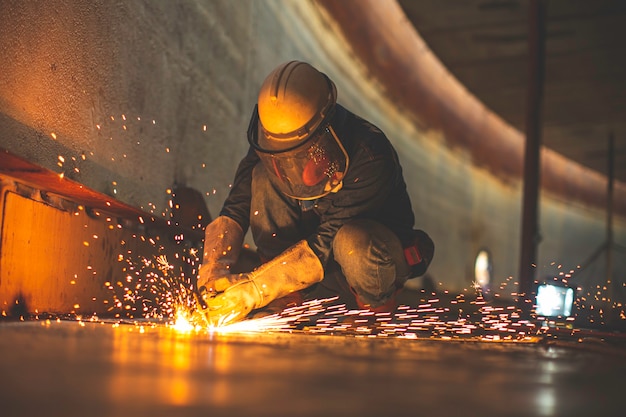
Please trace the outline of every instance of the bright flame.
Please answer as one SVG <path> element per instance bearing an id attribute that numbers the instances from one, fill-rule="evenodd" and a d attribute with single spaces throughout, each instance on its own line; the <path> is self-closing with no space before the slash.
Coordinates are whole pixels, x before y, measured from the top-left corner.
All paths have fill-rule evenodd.
<path id="1" fill-rule="evenodd" d="M 190 332 L 196 329 L 196 325 L 195 327 L 190 320 L 186 311 L 182 309 L 178 309 L 176 312 L 176 319 L 173 326 L 172 326 L 176 331 L 186 333 Z"/>

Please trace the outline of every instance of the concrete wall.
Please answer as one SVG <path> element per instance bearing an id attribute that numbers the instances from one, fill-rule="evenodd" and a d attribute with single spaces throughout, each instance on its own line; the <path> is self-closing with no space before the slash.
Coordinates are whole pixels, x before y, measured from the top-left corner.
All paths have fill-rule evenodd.
<path id="1" fill-rule="evenodd" d="M 252 16 L 260 5 L 254 2 L 86 1 L 38 2 L 5 1 L 0 4 L 0 52 L 8 59 L 0 77 L 1 145 L 17 154 L 46 167 L 65 172 L 69 177 L 135 206 L 159 213 L 167 209 L 167 190 L 175 184 L 191 184 L 214 197 L 206 198 L 214 211 L 227 192 L 230 178 L 245 146 L 243 138 L 247 113 L 254 96 L 256 67 Z M 57 166 L 59 155 L 65 158 L 62 168 Z"/>
<path id="2" fill-rule="evenodd" d="M 465 151 L 447 149 L 439 133 L 415 124 L 414 119 L 387 99 L 382 88 L 372 77 L 333 28 L 332 22 L 314 2 L 291 0 L 205 0 L 57 1 L 53 2 L 5 0 L 0 3 L 0 55 L 4 58 L 0 77 L 0 147 L 129 204 L 157 215 L 169 216 L 169 190 L 180 184 L 202 191 L 211 213 L 216 214 L 227 193 L 237 164 L 247 149 L 245 130 L 260 82 L 277 63 L 291 59 L 306 59 L 327 73 L 338 85 L 340 102 L 380 126 L 399 149 L 419 226 L 432 234 L 438 248 L 431 272 L 434 280 L 453 290 L 471 285 L 474 257 L 481 248 L 488 248 L 493 256 L 495 280 L 502 283 L 517 275 L 520 231 L 521 189 L 519 182 L 504 181 L 474 166 Z M 542 197 L 540 262 L 577 266 L 603 241 L 604 213 L 595 209 L 573 206 L 546 195 Z M 626 223 L 616 218 L 616 241 L 626 245 Z"/>

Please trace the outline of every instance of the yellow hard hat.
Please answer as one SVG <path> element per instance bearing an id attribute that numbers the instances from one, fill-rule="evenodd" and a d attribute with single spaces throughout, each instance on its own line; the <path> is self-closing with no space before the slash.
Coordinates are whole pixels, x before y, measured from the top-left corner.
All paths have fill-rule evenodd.
<path id="1" fill-rule="evenodd" d="M 325 75 L 306 62 L 290 61 L 280 65 L 269 74 L 263 83 L 258 96 L 259 129 L 258 146 L 266 150 L 281 150 L 291 148 L 306 140 L 329 116 L 334 109 L 336 102 L 336 88 L 333 82 Z"/>
<path id="2" fill-rule="evenodd" d="M 337 92 L 334 83 L 325 75 L 307 63 L 298 61 L 291 61 L 280 65 L 267 76 L 260 90 L 256 112 L 257 116 L 252 117 L 247 138 L 270 175 L 270 180 L 287 196 L 298 199 L 312 200 L 340 190 L 349 165 L 349 157 L 331 122 L 335 113 Z"/>

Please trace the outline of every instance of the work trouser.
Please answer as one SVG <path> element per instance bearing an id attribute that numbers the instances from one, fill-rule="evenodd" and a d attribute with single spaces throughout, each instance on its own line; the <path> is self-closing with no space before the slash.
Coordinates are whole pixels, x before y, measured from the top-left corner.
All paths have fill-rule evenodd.
<path id="1" fill-rule="evenodd" d="M 410 268 L 405 259 L 402 246 L 397 236 L 389 229 L 376 221 L 364 219 L 350 221 L 342 226 L 336 233 L 332 246 L 332 255 L 325 268 L 324 280 L 316 286 L 305 291 L 307 298 L 323 298 L 336 295 L 350 308 L 375 308 L 388 304 L 410 275 Z M 250 227 L 257 250 L 262 260 L 266 261 L 275 257 L 297 242 L 307 237 L 315 231 L 319 223 L 319 219 L 313 210 L 303 211 L 299 202 L 282 194 L 272 185 L 264 168 L 260 163 L 253 171 Z"/>

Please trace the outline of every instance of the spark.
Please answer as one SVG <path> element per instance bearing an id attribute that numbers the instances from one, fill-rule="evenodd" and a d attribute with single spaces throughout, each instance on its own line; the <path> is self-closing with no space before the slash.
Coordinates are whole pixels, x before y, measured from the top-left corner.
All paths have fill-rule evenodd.
<path id="1" fill-rule="evenodd" d="M 174 268 L 174 266 L 169 264 L 166 255 L 159 255 L 156 259 L 159 269 L 161 269 L 166 275 L 169 270 L 175 269 Z"/>
<path id="2" fill-rule="evenodd" d="M 259 318 L 254 318 L 226 325 L 220 326 L 210 327 L 209 330 L 219 333 L 256 333 L 272 331 L 288 331 L 298 316 L 290 316 L 284 317 L 277 313 Z"/>
<path id="3" fill-rule="evenodd" d="M 180 308 L 176 312 L 176 318 L 174 323 L 172 327 L 178 332 L 187 333 L 198 329 L 198 326 L 193 324 L 191 319 L 187 310 Z"/>
<path id="4" fill-rule="evenodd" d="M 515 311 L 498 307 L 488 306 L 483 302 L 479 301 L 473 304 L 482 306 L 476 313 L 476 317 L 454 317 L 449 308 L 438 304 L 440 300 L 435 298 L 417 308 L 402 305 L 393 313 L 377 313 L 367 310 L 348 310 L 344 304 L 333 304 L 336 298 L 310 300 L 298 306 L 289 308 L 281 312 L 258 318 L 249 319 L 231 324 L 209 327 L 209 331 L 221 334 L 228 333 L 281 332 L 299 332 L 313 334 L 378 337 L 458 339 L 472 339 L 484 341 L 527 341 L 536 339 L 538 329 L 530 321 L 520 320 Z M 224 317 L 221 322 L 228 322 L 233 317 Z"/>
<path id="5" fill-rule="evenodd" d="M 170 262 L 159 245 L 159 239 L 137 234 L 132 237 L 158 250 L 159 256 L 145 257 L 129 252 L 118 254 L 118 262 L 125 262 L 125 275 L 110 279 L 104 284 L 113 294 L 113 300 L 102 300 L 117 316 L 164 322 L 181 332 L 204 331 L 221 334 L 233 333 L 294 332 L 313 334 L 364 337 L 393 337 L 409 339 L 457 339 L 496 342 L 514 341 L 525 342 L 541 336 L 555 323 L 551 319 L 527 321 L 515 305 L 503 305 L 517 297 L 515 277 L 510 277 L 493 290 L 484 291 L 479 282 L 474 282 L 456 296 L 440 289 L 435 293 L 423 293 L 415 303 L 399 306 L 394 312 L 382 314 L 364 310 L 353 310 L 338 302 L 338 298 L 312 300 L 263 317 L 248 318 L 232 324 L 224 324 L 240 317 L 231 316 L 223 318 L 213 327 L 196 304 L 194 295 L 195 275 L 200 261 L 197 256 L 203 252 L 195 247 L 186 247 Z M 612 309 L 622 321 L 626 319 L 623 305 L 608 298 L 608 283 L 594 288 L 578 289 L 577 306 L 585 311 L 585 320 L 592 324 L 603 324 Z M 553 267 L 564 270 L 555 272 L 554 280 L 565 284 L 575 279 L 576 271 L 552 262 Z M 150 217 L 137 216 L 136 220 L 141 225 L 150 223 Z M 575 317 L 563 319 L 567 326 L 573 326 Z M 58 161 L 64 164 L 66 158 L 60 155 Z M 148 203 L 153 212 L 157 209 L 155 204 Z M 605 304 L 594 304 L 592 300 L 602 300 Z M 183 243 L 184 237 L 180 235 L 176 242 Z M 216 188 L 205 195 L 216 194 Z M 168 188 L 165 193 L 171 196 L 172 190 Z M 89 241 L 83 241 L 84 246 L 89 246 Z M 81 205 L 77 210 L 85 210 Z"/>

